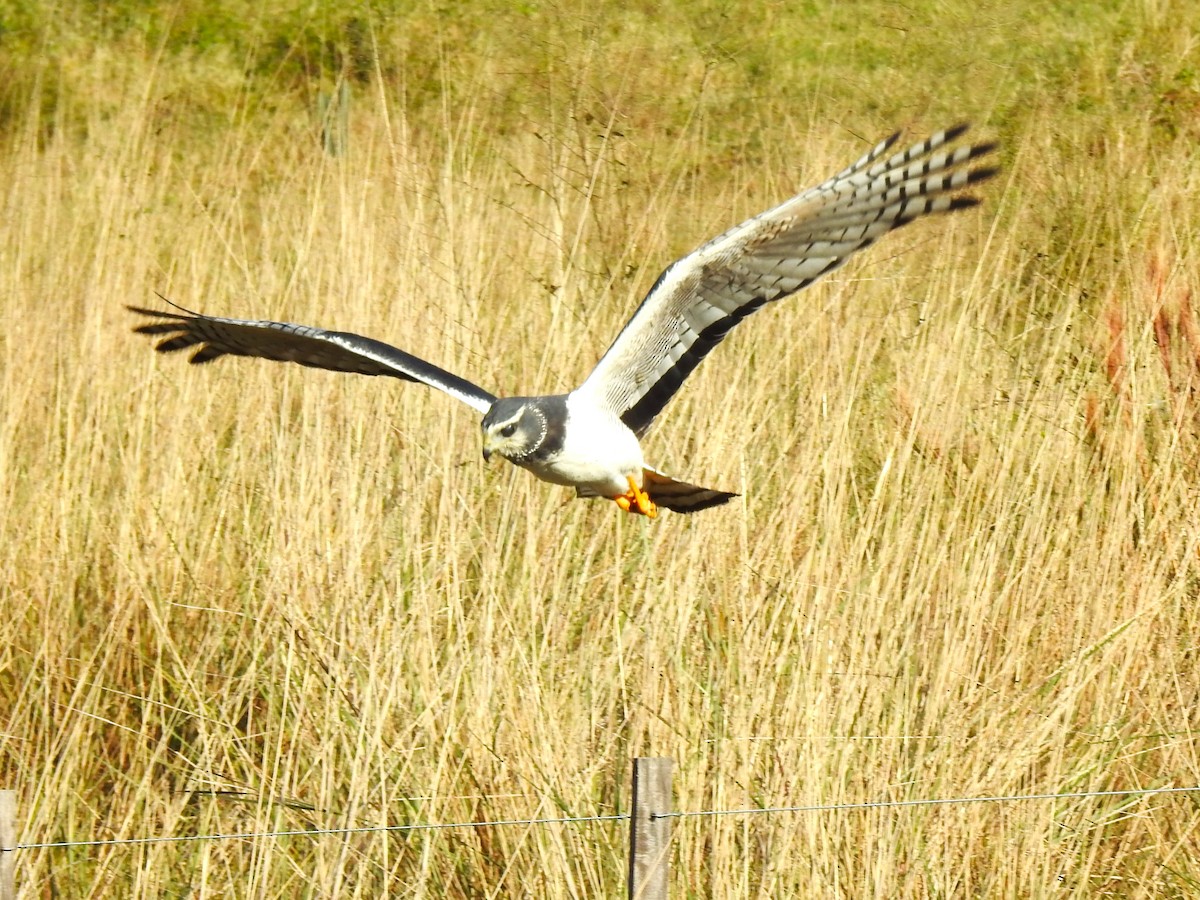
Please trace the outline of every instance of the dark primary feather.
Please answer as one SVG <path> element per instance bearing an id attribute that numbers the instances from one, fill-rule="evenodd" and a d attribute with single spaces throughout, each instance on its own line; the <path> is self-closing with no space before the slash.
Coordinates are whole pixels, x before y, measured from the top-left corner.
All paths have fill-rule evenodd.
<path id="1" fill-rule="evenodd" d="M 674 479 L 648 467 L 644 472 L 643 488 L 658 506 L 680 513 L 692 513 L 722 505 L 739 496 L 737 493 L 705 488 Z"/>
<path id="2" fill-rule="evenodd" d="M 902 152 L 886 155 L 900 135 L 889 137 L 849 167 L 824 182 L 718 236 L 666 269 L 581 388 L 619 416 L 640 437 L 688 376 L 734 326 L 767 303 L 789 296 L 841 265 L 884 234 L 924 216 L 967 208 L 980 201 L 960 191 L 995 175 L 993 167 L 970 168 L 968 163 L 995 150 L 992 142 L 948 148 L 969 126 L 962 125 L 940 132 Z"/>
<path id="3" fill-rule="evenodd" d="M 190 359 L 191 364 L 207 363 L 223 356 L 239 356 L 297 363 L 309 367 L 374 376 L 381 375 L 424 384 L 446 392 L 484 413 L 495 400 L 495 396 L 469 381 L 385 343 L 359 335 L 288 323 L 224 318 L 191 313 L 183 314 L 130 306 L 132 312 L 159 320 L 135 327 L 136 333 L 166 336 L 156 346 L 157 351 L 167 353 L 196 348 Z"/>
<path id="4" fill-rule="evenodd" d="M 643 470 L 643 488 L 655 505 L 675 512 L 689 514 L 722 505 L 741 495 L 731 492 L 706 488 L 675 479 L 646 466 Z M 601 495 L 585 489 L 576 488 L 577 497 L 586 498 L 593 498 Z"/>

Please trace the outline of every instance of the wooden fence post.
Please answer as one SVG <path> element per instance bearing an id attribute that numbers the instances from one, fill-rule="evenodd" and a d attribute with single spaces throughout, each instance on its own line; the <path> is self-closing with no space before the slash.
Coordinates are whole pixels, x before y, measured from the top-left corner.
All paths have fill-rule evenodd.
<path id="1" fill-rule="evenodd" d="M 16 790 L 0 790 L 0 900 L 16 900 L 15 875 L 17 832 L 16 821 Z"/>
<path id="2" fill-rule="evenodd" d="M 630 840 L 628 886 L 628 900 L 668 900 L 670 819 L 663 815 L 672 812 L 671 782 L 672 760 L 668 758 L 634 758 L 632 773 L 632 806 L 630 820 Z"/>

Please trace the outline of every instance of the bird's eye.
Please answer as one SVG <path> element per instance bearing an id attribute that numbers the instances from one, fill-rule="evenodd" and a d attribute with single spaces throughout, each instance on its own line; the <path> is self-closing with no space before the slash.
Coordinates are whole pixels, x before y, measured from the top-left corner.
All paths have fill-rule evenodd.
<path id="1" fill-rule="evenodd" d="M 504 426 L 500 431 L 501 436 L 506 437 L 511 437 L 515 434 L 516 428 L 515 423 L 511 423 Z"/>

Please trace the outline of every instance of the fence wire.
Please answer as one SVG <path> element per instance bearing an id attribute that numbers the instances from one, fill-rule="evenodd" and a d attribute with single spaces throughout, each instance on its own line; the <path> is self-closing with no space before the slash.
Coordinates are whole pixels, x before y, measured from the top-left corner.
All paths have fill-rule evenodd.
<path id="1" fill-rule="evenodd" d="M 797 813 L 863 810 L 925 806 L 961 805 L 974 803 L 1077 799 L 1086 798 L 1200 792 L 1200 786 L 1187 787 L 1173 787 L 1054 793 L 1044 793 L 910 800 L 870 801 L 845 804 L 745 808 L 739 809 L 699 811 L 681 811 L 649 815 L 651 819 L 709 817 L 728 815 L 745 815 L 759 813 Z"/>
<path id="2" fill-rule="evenodd" d="M 441 823 L 421 823 L 401 825 L 362 826 L 322 829 L 316 828 L 279 831 L 219 833 L 200 835 L 164 836 L 30 843 L 17 843 L 12 850 L 48 849 L 72 847 L 91 847 L 218 840 L 244 840 L 301 836 L 346 835 L 373 833 L 385 833 L 499 826 L 524 826 L 568 824 L 629 820 L 629 813 L 599 816 L 519 819 Z"/>
<path id="3" fill-rule="evenodd" d="M 17 843 L 3 851 L 115 846 L 205 841 L 240 840 L 310 836 L 370 834 L 491 827 L 567 825 L 630 820 L 630 814 L 607 815 L 429 823 L 274 831 L 221 833 L 198 835 L 159 836 L 71 841 Z M 652 813 L 650 819 L 713 817 L 731 815 L 836 812 L 986 803 L 1063 800 L 1110 797 L 1133 797 L 1200 792 L 1199 786 L 1043 793 L 907 800 L 892 800 L 851 803 Z"/>

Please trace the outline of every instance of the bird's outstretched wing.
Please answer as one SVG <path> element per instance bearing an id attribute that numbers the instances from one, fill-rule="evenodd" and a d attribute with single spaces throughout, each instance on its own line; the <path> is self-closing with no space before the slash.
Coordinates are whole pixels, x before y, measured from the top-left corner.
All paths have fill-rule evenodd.
<path id="1" fill-rule="evenodd" d="M 186 311 L 176 313 L 129 306 L 130 311 L 159 320 L 135 327 L 137 333 L 167 336 L 155 346 L 159 352 L 172 352 L 197 347 L 189 361 L 194 364 L 205 363 L 226 355 L 292 362 L 310 367 L 368 375 L 384 375 L 424 384 L 444 392 L 485 413 L 496 399 L 491 393 L 464 379 L 385 343 L 354 334 L 286 323 L 213 317 Z"/>
<path id="2" fill-rule="evenodd" d="M 887 232 L 924 216 L 973 206 L 980 201 L 959 191 L 996 174 L 996 168 L 969 168 L 967 163 L 994 150 L 994 143 L 947 147 L 968 129 L 964 124 L 938 133 L 904 151 L 886 155 L 900 134 L 882 141 L 853 165 L 822 183 L 716 237 L 666 269 L 579 390 L 620 417 L 640 437 L 693 370 L 736 324 L 767 303 L 788 296 L 839 266 Z"/>

